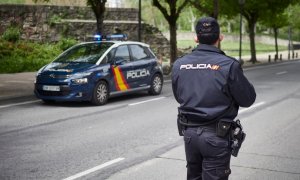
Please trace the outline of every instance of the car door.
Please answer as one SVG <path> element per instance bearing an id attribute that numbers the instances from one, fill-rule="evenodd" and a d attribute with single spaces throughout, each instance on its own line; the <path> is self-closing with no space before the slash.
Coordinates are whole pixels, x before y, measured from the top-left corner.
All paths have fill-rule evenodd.
<path id="1" fill-rule="evenodd" d="M 116 50 L 113 60 L 112 70 L 114 79 L 114 84 L 117 91 L 126 91 L 130 89 L 131 89 L 132 83 L 132 79 L 128 78 L 127 76 L 128 72 L 132 70 L 132 66 L 128 47 L 127 45 L 121 45 L 117 47 Z"/>
<path id="2" fill-rule="evenodd" d="M 147 51 L 147 48 L 142 46 L 138 44 L 130 44 L 129 47 L 131 56 L 132 64 L 132 69 L 128 74 L 128 78 L 133 80 L 132 81 L 132 86 L 135 87 L 141 87 L 149 85 L 150 80 L 151 76 L 150 76 L 156 62 L 155 58 Z"/>

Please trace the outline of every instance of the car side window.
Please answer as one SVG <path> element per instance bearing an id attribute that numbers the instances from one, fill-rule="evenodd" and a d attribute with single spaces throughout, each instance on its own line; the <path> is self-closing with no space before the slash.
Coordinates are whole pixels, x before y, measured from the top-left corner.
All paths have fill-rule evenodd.
<path id="1" fill-rule="evenodd" d="M 114 61 L 115 59 L 115 63 L 120 63 L 122 64 L 130 62 L 130 57 L 128 47 L 127 45 L 122 45 L 118 47 L 116 51 Z"/>
<path id="2" fill-rule="evenodd" d="M 148 59 L 149 57 L 148 53 L 146 52 L 145 48 L 139 45 L 130 45 L 129 48 L 130 46 L 133 61 L 136 61 L 144 59 Z"/>

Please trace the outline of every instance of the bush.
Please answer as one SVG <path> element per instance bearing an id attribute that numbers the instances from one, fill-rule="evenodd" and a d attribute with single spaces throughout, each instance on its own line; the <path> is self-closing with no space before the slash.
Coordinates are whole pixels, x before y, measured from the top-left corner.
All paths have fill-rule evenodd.
<path id="1" fill-rule="evenodd" d="M 21 34 L 19 28 L 15 27 L 8 27 L 10 28 L 6 28 L 8 29 L 3 33 L 2 38 L 7 41 L 12 42 L 17 42 L 20 38 Z"/>
<path id="2" fill-rule="evenodd" d="M 54 60 L 55 58 L 65 50 L 77 43 L 77 41 L 73 39 L 67 38 L 62 40 L 55 44 L 51 44 L 47 43 L 43 44 L 23 41 L 18 41 L 12 42 L 0 37 L 0 73 L 8 73 L 27 72 L 31 72 L 39 70 L 40 68 Z"/>
<path id="3" fill-rule="evenodd" d="M 74 39 L 70 38 L 63 38 L 65 39 L 61 39 L 58 43 L 59 48 L 63 51 L 67 50 L 69 48 L 77 43 L 78 42 Z"/>
<path id="4" fill-rule="evenodd" d="M 14 43 L 3 40 L 0 39 L 0 59 L 6 56 L 11 56 L 12 54 L 13 48 L 14 50 L 13 44 Z"/>
<path id="5" fill-rule="evenodd" d="M 56 57 L 62 52 L 57 44 L 44 44 L 32 43 L 23 41 L 19 41 L 15 43 L 10 42 L 0 39 L 0 73 L 8 73 L 27 72 L 31 72 L 36 71 L 46 64 L 50 63 Z"/>

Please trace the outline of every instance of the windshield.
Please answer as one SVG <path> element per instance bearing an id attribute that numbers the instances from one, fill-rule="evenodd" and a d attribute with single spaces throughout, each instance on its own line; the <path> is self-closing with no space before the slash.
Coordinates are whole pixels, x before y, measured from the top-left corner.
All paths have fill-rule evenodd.
<path id="1" fill-rule="evenodd" d="M 99 59 L 107 50 L 109 47 L 113 45 L 113 43 L 91 43 L 87 44 L 83 44 L 75 46 L 65 52 L 54 61 L 54 62 L 71 63 L 69 62 L 80 63 L 84 63 L 95 64 Z"/>

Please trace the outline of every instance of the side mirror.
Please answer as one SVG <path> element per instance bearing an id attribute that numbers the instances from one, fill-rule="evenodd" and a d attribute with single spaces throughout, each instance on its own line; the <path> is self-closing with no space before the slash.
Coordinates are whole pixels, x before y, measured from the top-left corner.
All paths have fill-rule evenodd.
<path id="1" fill-rule="evenodd" d="M 121 65 L 125 63 L 127 61 L 124 59 L 119 57 L 115 59 L 115 65 Z"/>

